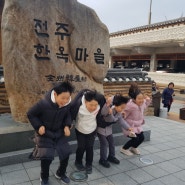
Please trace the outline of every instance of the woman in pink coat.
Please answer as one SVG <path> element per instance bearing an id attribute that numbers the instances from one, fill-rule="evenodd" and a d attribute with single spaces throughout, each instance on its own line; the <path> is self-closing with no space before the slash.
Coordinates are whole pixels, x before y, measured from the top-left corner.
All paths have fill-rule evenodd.
<path id="1" fill-rule="evenodd" d="M 132 129 L 133 127 L 133 132 L 136 133 L 136 137 L 132 138 L 121 148 L 120 152 L 126 155 L 132 156 L 131 155 L 135 154 L 139 155 L 140 153 L 140 151 L 136 148 L 144 141 L 144 137 L 142 125 L 144 124 L 144 110 L 150 105 L 151 101 L 151 99 L 147 96 L 143 95 L 141 91 L 138 87 L 136 83 L 132 83 L 129 89 L 129 93 L 128 93 L 131 98 L 126 107 L 124 111 L 124 113 L 125 119 L 130 126 Z M 128 136 L 128 131 L 124 130 L 123 131 L 126 136 Z"/>

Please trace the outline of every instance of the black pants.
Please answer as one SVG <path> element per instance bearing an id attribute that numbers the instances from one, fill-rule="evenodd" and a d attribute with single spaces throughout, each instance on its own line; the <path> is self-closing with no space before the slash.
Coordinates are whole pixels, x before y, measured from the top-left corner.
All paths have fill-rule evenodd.
<path id="1" fill-rule="evenodd" d="M 173 100 L 172 98 L 171 100 L 167 101 L 168 100 L 164 101 L 168 103 L 165 103 L 163 107 L 167 107 L 167 112 L 169 112 L 170 111 Z"/>
<path id="2" fill-rule="evenodd" d="M 49 160 L 43 159 L 45 160 L 41 160 L 41 179 L 48 180 L 49 176 L 49 171 L 50 165 L 52 161 L 53 160 Z"/>
<path id="3" fill-rule="evenodd" d="M 107 150 L 109 146 L 109 156 L 111 157 L 115 157 L 115 148 L 113 136 L 112 134 L 108 136 L 104 136 L 104 135 L 98 133 L 98 135 L 97 133 L 100 143 L 100 159 L 103 160 L 107 160 L 107 156 L 108 158 L 107 153 L 108 153 Z"/>
<path id="4" fill-rule="evenodd" d="M 52 161 L 52 160 L 43 159 L 45 160 L 41 160 L 41 178 L 47 180 L 48 180 L 49 176 L 49 171 L 50 165 Z M 60 176 L 65 174 L 66 172 L 67 167 L 69 158 L 68 156 L 66 159 L 60 161 L 60 164 L 57 171 L 57 175 L 58 175 Z"/>
<path id="5" fill-rule="evenodd" d="M 86 165 L 88 166 L 92 166 L 93 158 L 93 148 L 95 139 L 96 131 L 93 132 L 89 134 L 84 134 L 80 132 L 76 129 L 75 129 L 77 140 L 77 144 L 76 157 L 76 161 L 78 164 L 82 164 L 82 162 L 83 156 L 85 151 L 86 153 Z"/>
<path id="6" fill-rule="evenodd" d="M 171 103 L 167 105 L 167 112 L 169 112 L 171 108 Z"/>
<path id="7" fill-rule="evenodd" d="M 66 172 L 67 167 L 68 165 L 69 157 L 68 157 L 65 159 L 60 161 L 60 164 L 57 171 L 57 175 L 61 176 L 65 174 Z"/>
<path id="8" fill-rule="evenodd" d="M 123 147 L 123 149 L 127 149 L 126 150 L 130 148 L 131 147 L 137 148 L 144 140 L 144 135 L 142 131 L 140 134 L 136 134 L 137 137 L 133 138 L 130 139 Z"/>

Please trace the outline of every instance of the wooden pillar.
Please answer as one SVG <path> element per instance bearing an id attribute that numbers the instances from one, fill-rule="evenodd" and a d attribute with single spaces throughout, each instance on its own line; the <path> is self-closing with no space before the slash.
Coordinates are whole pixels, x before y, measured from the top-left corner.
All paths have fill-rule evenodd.
<path id="1" fill-rule="evenodd" d="M 157 63 L 156 58 L 156 54 L 152 54 L 151 56 L 150 63 L 150 70 L 151 72 L 155 72 L 157 69 Z"/>
<path id="2" fill-rule="evenodd" d="M 126 68 L 129 67 L 129 61 L 128 59 L 125 63 L 125 66 Z"/>
<path id="3" fill-rule="evenodd" d="M 113 68 L 113 63 L 112 58 L 113 57 L 109 56 L 109 62 L 108 66 L 109 64 L 108 68 Z"/>
<path id="4" fill-rule="evenodd" d="M 177 62 L 176 60 L 171 60 L 170 63 L 170 68 L 174 68 L 172 69 L 176 68 Z"/>

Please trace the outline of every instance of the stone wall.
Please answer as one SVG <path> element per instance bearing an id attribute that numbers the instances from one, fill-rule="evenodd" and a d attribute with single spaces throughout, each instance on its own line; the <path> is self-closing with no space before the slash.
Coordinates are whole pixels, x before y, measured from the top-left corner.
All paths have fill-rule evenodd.
<path id="1" fill-rule="evenodd" d="M 113 83 L 109 82 L 105 82 L 103 88 L 104 86 L 104 91 L 105 95 L 110 94 L 108 95 L 122 94 L 124 96 L 128 96 L 129 86 L 130 88 L 131 82 L 115 82 Z M 152 99 L 151 85 L 151 81 L 145 82 L 138 82 L 137 80 L 137 83 L 139 87 L 144 94 L 148 96 Z M 152 116 L 154 115 L 154 109 L 151 103 L 151 107 L 150 105 L 145 112 L 145 115 Z"/>
<path id="2" fill-rule="evenodd" d="M 10 107 L 7 94 L 5 87 L 5 84 L 4 83 L 0 83 L 0 114 L 4 113 L 8 113 L 12 112 L 10 111 Z"/>
<path id="3" fill-rule="evenodd" d="M 118 93 L 118 94 L 122 94 L 124 96 L 128 96 L 128 94 L 129 88 L 132 82 L 115 82 L 113 83 L 109 82 L 105 82 L 103 88 L 104 86 L 104 93 L 105 95 L 110 94 L 114 95 Z M 151 82 L 137 82 L 138 85 L 142 92 L 147 95 L 151 97 L 152 96 L 151 93 Z"/>

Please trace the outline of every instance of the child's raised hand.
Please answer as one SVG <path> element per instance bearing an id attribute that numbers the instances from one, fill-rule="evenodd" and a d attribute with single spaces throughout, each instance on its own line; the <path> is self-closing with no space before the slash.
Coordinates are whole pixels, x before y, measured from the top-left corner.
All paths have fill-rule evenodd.
<path id="1" fill-rule="evenodd" d="M 43 126 L 41 126 L 38 131 L 38 132 L 40 135 L 44 135 L 45 133 L 45 127 Z"/>
<path id="2" fill-rule="evenodd" d="M 149 100 L 150 100 L 150 97 L 149 96 L 145 94 L 144 97 L 144 99 Z"/>
<path id="3" fill-rule="evenodd" d="M 112 103 L 112 97 L 110 96 L 106 99 L 106 103 L 109 108 Z"/>
<path id="4" fill-rule="evenodd" d="M 129 137 L 137 137 L 135 133 L 133 132 L 133 128 L 129 128 L 128 131 L 129 129 Z"/>
<path id="5" fill-rule="evenodd" d="M 70 130 L 68 126 L 65 126 L 64 129 L 64 135 L 66 136 L 70 136 Z"/>

